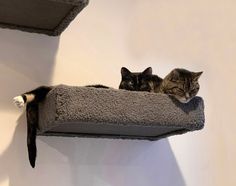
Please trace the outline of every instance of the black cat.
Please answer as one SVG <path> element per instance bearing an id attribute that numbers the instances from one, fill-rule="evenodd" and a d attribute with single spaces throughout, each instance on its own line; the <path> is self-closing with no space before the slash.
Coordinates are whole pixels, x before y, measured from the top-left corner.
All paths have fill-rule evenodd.
<path id="1" fill-rule="evenodd" d="M 123 67 L 121 69 L 121 75 L 122 77 L 121 82 L 119 86 L 119 89 L 123 89 L 133 91 L 142 91 L 155 92 L 159 92 L 161 81 L 162 83 L 162 78 L 158 77 L 160 76 L 154 75 L 152 73 L 152 68 L 150 67 L 146 68 L 143 72 L 130 72 L 127 68 Z"/>

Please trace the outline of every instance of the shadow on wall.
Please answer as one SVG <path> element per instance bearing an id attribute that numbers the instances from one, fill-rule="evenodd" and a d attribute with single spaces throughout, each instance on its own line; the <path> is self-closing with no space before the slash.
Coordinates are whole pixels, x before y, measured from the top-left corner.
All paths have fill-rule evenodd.
<path id="1" fill-rule="evenodd" d="M 51 78 L 53 72 L 55 57 L 58 47 L 59 41 L 59 37 L 51 37 L 43 35 L 27 33 L 16 31 L 10 30 L 0 29 L 0 82 L 2 90 L 0 94 L 0 109 L 13 109 L 12 98 L 19 94 L 43 84 L 47 85 L 50 84 Z"/>
<path id="2" fill-rule="evenodd" d="M 62 138 L 41 137 L 41 140 L 55 149 L 64 156 L 68 158 L 68 162 L 72 176 L 73 185 L 84 185 L 89 186 L 93 185 L 117 186 L 128 186 L 132 185 L 139 186 L 151 186 L 155 183 L 158 186 L 186 186 L 184 180 L 168 141 L 169 140 L 165 139 L 154 142 L 139 140 L 133 140 L 89 139 L 70 140 L 66 141 Z M 43 158 L 46 159 L 46 153 Z"/>
<path id="3" fill-rule="evenodd" d="M 0 182 L 9 177 L 10 186 L 30 186 L 53 185 L 62 186 L 66 185 L 101 186 L 128 186 L 132 185 L 141 186 L 145 185 L 150 186 L 154 184 L 162 186 L 186 186 L 184 180 L 168 141 L 167 139 L 154 142 L 146 141 L 94 139 L 55 137 L 38 137 L 38 156 L 35 169 L 31 169 L 28 159 L 26 144 L 26 123 L 25 113 L 23 113 L 18 120 L 18 124 L 14 133 L 12 141 L 8 148 L 3 152 L 0 158 Z"/>

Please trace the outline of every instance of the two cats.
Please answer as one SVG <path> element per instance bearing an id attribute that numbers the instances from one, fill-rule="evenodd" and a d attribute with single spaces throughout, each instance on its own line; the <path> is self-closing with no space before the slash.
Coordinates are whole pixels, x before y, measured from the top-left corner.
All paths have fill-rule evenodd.
<path id="1" fill-rule="evenodd" d="M 186 103 L 190 101 L 198 92 L 200 87 L 198 81 L 199 78 L 203 72 L 193 72 L 183 69 L 177 68 L 173 70 L 163 79 L 156 75 L 152 74 L 152 68 L 150 67 L 146 68 L 143 72 L 130 72 L 127 68 L 123 67 L 121 69 L 121 76 L 122 78 L 118 89 L 123 89 L 133 91 L 144 91 L 167 94 L 175 98 L 182 103 Z M 13 100 L 16 106 L 20 108 L 23 107 L 27 103 L 38 103 L 44 100 L 47 94 L 53 87 L 42 86 L 16 97 Z M 103 85 L 97 85 L 89 85 L 86 87 L 105 88 L 110 88 Z"/>
<path id="2" fill-rule="evenodd" d="M 183 69 L 174 69 L 163 79 L 156 75 L 152 75 L 152 68 L 150 67 L 146 69 L 142 72 L 131 72 L 126 68 L 122 66 L 121 71 L 122 78 L 118 89 L 123 89 L 131 91 L 144 91 L 158 93 L 162 93 L 167 94 L 173 97 L 179 101 L 183 103 L 187 103 L 198 93 L 199 89 L 199 85 L 198 80 L 202 73 L 203 72 L 193 72 Z M 37 152 L 36 143 L 36 137 L 38 125 L 38 103 L 43 101 L 48 93 L 54 87 L 42 86 L 16 97 L 13 100 L 16 106 L 20 108 L 26 105 L 27 123 L 27 143 L 29 160 L 32 167 L 34 168 L 36 159 Z M 110 88 L 102 85 L 90 85 L 87 87 L 104 88 Z"/>
<path id="3" fill-rule="evenodd" d="M 118 89 L 122 89 L 134 91 L 145 91 L 159 93 L 163 93 L 169 95 L 177 100 L 182 103 L 188 103 L 192 98 L 196 96 L 198 92 L 200 87 L 198 81 L 199 78 L 203 72 L 192 72 L 185 69 L 181 69 L 177 68 L 173 70 L 163 79 L 156 75 L 152 75 L 152 68 L 150 67 L 146 69 L 142 72 L 134 73 L 136 72 L 131 72 L 126 68 L 122 66 L 121 71 L 122 80 Z"/>

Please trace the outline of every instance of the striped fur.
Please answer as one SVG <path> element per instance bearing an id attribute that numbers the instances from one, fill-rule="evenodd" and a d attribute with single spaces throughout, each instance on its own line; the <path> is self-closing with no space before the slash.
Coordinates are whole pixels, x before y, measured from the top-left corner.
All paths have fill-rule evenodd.
<path id="1" fill-rule="evenodd" d="M 192 98 L 196 96 L 199 90 L 200 86 L 198 82 L 199 77 L 200 77 L 203 72 L 192 72 L 185 69 L 175 69 L 171 71 L 163 80 L 160 87 L 160 92 L 163 93 L 167 94 L 173 97 L 179 101 L 183 103 L 188 103 Z"/>

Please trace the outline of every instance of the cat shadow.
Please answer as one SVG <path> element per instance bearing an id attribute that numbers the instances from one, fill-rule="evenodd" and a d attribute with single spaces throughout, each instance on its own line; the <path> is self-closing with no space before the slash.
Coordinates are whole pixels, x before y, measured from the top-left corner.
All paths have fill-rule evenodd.
<path id="1" fill-rule="evenodd" d="M 59 178 L 63 178 L 65 174 L 65 171 L 58 172 L 58 167 L 53 165 L 49 161 L 49 164 L 41 167 L 39 163 L 34 170 L 30 165 L 28 159 L 26 139 L 26 114 L 27 113 L 23 112 L 17 121 L 17 126 L 16 126 L 12 140 L 8 147 L 2 153 L 0 156 L 0 183 L 5 180 L 9 180 L 9 186 L 29 186 L 54 185 L 63 186 L 67 184 L 61 182 Z M 40 143 L 40 140 L 37 141 Z"/>
<path id="2" fill-rule="evenodd" d="M 19 31 L 10 30 L 4 29 L 0 29 L 0 72 L 1 76 L 0 81 L 2 91 L 0 98 L 0 109 L 5 109 L 11 110 L 14 108 L 11 102 L 13 97 L 42 84 L 48 85 L 50 83 L 53 71 L 55 60 L 55 56 L 57 52 L 59 43 L 59 37 L 51 37 L 43 35 L 37 34 L 27 33 Z"/>
<path id="3" fill-rule="evenodd" d="M 3 151 L 0 157 L 0 166 L 1 164 L 0 171 L 0 182 L 5 179 L 9 178 L 9 184 L 10 186 L 14 185 L 21 185 L 21 180 L 27 179 L 26 174 L 30 171 L 30 167 L 27 165 L 27 161 L 25 161 L 25 157 L 27 157 L 26 140 L 26 129 L 25 120 L 26 122 L 25 111 L 19 118 L 17 121 L 17 125 L 15 129 L 13 137 L 11 142 L 7 149 Z"/>

